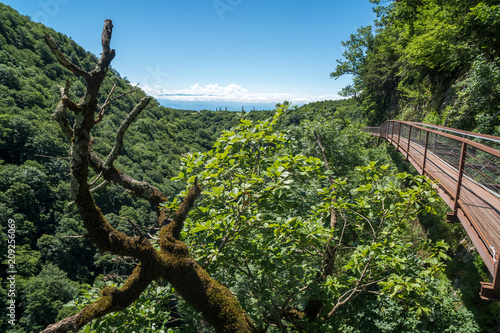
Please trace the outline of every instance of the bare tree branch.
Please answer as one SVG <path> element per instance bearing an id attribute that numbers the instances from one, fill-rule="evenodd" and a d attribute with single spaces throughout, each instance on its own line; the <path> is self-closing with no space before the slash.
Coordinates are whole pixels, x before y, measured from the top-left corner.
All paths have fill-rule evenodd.
<path id="1" fill-rule="evenodd" d="M 147 233 L 150 238 L 154 240 L 159 240 L 161 239 L 150 234 L 150 232 L 149 232 Z"/>
<path id="2" fill-rule="evenodd" d="M 329 171 L 331 171 L 328 160 L 326 156 L 325 149 L 322 144 L 319 136 L 317 132 L 315 131 L 314 130 L 314 134 L 316 138 L 318 145 L 322 153 L 322 154 L 326 169 Z M 329 174 L 329 179 L 331 184 L 333 185 L 334 184 L 334 180 Z"/>
<path id="3" fill-rule="evenodd" d="M 366 275 L 367 272 L 372 260 L 373 256 L 371 253 L 361 275 L 356 284 L 354 288 L 349 290 L 341 296 L 336 304 L 333 308 L 328 314 L 327 317 L 330 318 L 339 308 L 347 303 L 355 297 L 358 293 L 362 291 L 362 287 L 361 284 Z M 365 285 L 367 286 L 372 284 L 374 283 L 369 283 Z M 348 295 L 344 300 L 343 298 L 347 295 Z M 377 284 L 380 281 L 376 281 Z"/>
<path id="4" fill-rule="evenodd" d="M 314 283 L 318 283 L 329 276 L 333 274 L 336 256 L 337 254 L 337 247 L 330 244 L 332 239 L 330 237 L 325 247 L 325 251 L 323 255 L 322 266 L 321 270 L 316 275 Z M 303 312 L 307 318 L 312 321 L 316 319 L 320 312 L 323 306 L 323 302 L 319 299 L 314 299 L 314 297 L 309 300 L 304 308 Z M 327 157 L 319 136 L 315 130 L 314 132 L 318 146 L 321 150 L 326 169 L 331 171 Z M 335 229 L 337 222 L 337 214 L 334 208 L 330 210 L 330 226 L 333 232 Z M 328 177 L 331 185 L 333 186 L 335 182 L 334 178 L 330 175 Z M 333 198 L 332 204 L 336 201 Z M 343 236 L 344 231 L 343 229 L 341 238 Z M 344 228 L 345 230 L 345 223 Z"/>
<path id="5" fill-rule="evenodd" d="M 138 84 L 135 86 L 130 90 L 115 97 L 107 103 L 106 103 L 102 106 L 104 107 L 110 104 L 116 100 L 117 100 L 129 94 L 139 90 Z"/>
<path id="6" fill-rule="evenodd" d="M 211 278 L 205 270 L 198 265 L 190 255 L 187 245 L 179 240 L 185 220 L 196 199 L 202 192 L 196 181 L 171 220 L 167 215 L 167 211 L 159 209 L 159 205 L 168 200 L 167 196 L 146 182 L 140 182 L 116 169 L 113 165 L 123 143 L 123 137 L 130 124 L 146 106 L 150 98 L 143 98 L 121 124 L 114 147 L 105 161 L 92 152 L 90 132 L 96 123 L 94 119 L 100 87 L 115 53 L 110 47 L 110 40 L 113 26 L 111 20 L 106 20 L 101 38 L 103 50 L 100 60 L 94 70 L 87 72 L 72 64 L 62 55 L 54 41 L 49 37 L 45 38 L 51 49 L 62 64 L 87 81 L 87 87 L 81 103 L 77 104 L 67 98 L 69 83 L 61 91 L 61 101 L 56 111 L 60 125 L 66 136 L 71 138 L 70 160 L 71 164 L 71 192 L 90 239 L 100 251 L 139 259 L 140 263 L 120 289 L 106 287 L 97 301 L 86 307 L 79 313 L 47 327 L 43 332 L 65 332 L 78 329 L 92 320 L 114 311 L 120 311 L 136 300 L 150 282 L 161 277 L 170 283 L 182 297 L 210 323 L 217 332 L 257 332 L 255 327 L 230 290 Z M 110 181 L 122 186 L 132 194 L 148 200 L 156 207 L 160 228 L 160 251 L 156 250 L 135 224 L 130 221 L 140 236 L 130 237 L 114 229 L 108 222 L 94 202 L 91 186 L 88 182 L 90 166 L 106 180 L 95 188 L 97 188 Z M 75 113 L 73 132 L 68 131 L 63 113 L 68 108 Z M 97 116 L 98 120 L 103 117 L 101 112 Z M 108 102 L 111 97 L 111 93 L 107 97 Z"/>
<path id="7" fill-rule="evenodd" d="M 149 201 L 155 208 L 158 215 L 160 214 L 160 209 L 159 205 L 164 202 L 168 201 L 168 196 L 152 185 L 146 182 L 139 181 L 117 169 L 112 165 L 107 169 L 104 168 L 104 161 L 94 153 L 90 151 L 90 165 L 96 172 L 100 173 L 102 172 L 104 179 L 105 179 L 125 188 L 131 194 Z"/>
<path id="8" fill-rule="evenodd" d="M 101 178 L 102 174 L 102 172 L 100 172 L 96 177 L 89 185 L 91 187 Z"/>
<path id="9" fill-rule="evenodd" d="M 68 161 L 69 159 L 68 157 L 56 156 L 51 156 L 39 154 L 34 154 L 35 157 L 40 157 L 54 159 L 59 159 Z"/>
<path id="10" fill-rule="evenodd" d="M 59 87 L 61 95 L 61 99 L 57 106 L 56 106 L 54 114 L 52 114 L 53 119 L 57 121 L 69 142 L 73 136 L 73 132 L 65 115 L 67 107 L 64 102 L 63 99 L 68 96 L 69 86 L 69 80 L 67 80 L 64 87 Z"/>
<path id="11" fill-rule="evenodd" d="M 114 92 L 115 88 L 116 88 L 116 84 L 114 84 L 107 97 L 103 106 L 99 106 L 100 110 L 97 117 L 95 121 L 95 125 L 99 123 L 103 120 L 104 114 L 105 109 L 109 103 L 108 101 Z"/>
<path id="12" fill-rule="evenodd" d="M 147 106 L 151 99 L 151 97 L 144 97 L 134 108 L 125 119 L 121 124 L 117 132 L 114 146 L 108 156 L 104 164 L 104 168 L 107 169 L 112 165 L 114 161 L 118 156 L 121 149 L 123 145 L 123 140 L 125 133 L 130 125 L 135 119 L 143 110 Z"/>
<path id="13" fill-rule="evenodd" d="M 370 220 L 365 216 L 353 210 L 349 209 L 347 209 L 347 210 L 355 215 L 356 215 L 367 222 L 367 223 L 370 227 L 373 235 L 375 239 L 377 237 L 377 233 L 374 228 Z M 379 227 L 380 229 L 380 224 Z"/>
<path id="14" fill-rule="evenodd" d="M 53 38 L 47 34 L 44 37 L 44 39 L 51 50 L 60 64 L 72 72 L 84 78 L 88 82 L 90 79 L 90 74 L 78 66 L 74 64 L 69 60 L 62 54 Z"/>
<path id="15" fill-rule="evenodd" d="M 125 220 L 131 224 L 134 229 L 139 235 L 140 237 L 145 238 L 144 234 L 142 232 L 138 226 L 131 220 L 128 218 L 123 218 L 121 219 Z"/>
<path id="16" fill-rule="evenodd" d="M 106 180 L 105 180 L 96 186 L 90 189 L 90 192 L 93 193 L 104 187 L 108 185 L 109 182 Z"/>
<path id="17" fill-rule="evenodd" d="M 110 48 L 110 44 L 112 33 L 112 27 L 113 29 L 112 21 L 106 18 L 101 37 L 101 43 L 103 51 L 97 67 L 94 71 L 98 71 L 98 68 L 107 69 L 115 56 L 115 50 Z"/>
<path id="18" fill-rule="evenodd" d="M 328 160 L 326 156 L 325 149 L 322 144 L 319 136 L 317 132 L 315 130 L 314 133 L 319 147 L 322 153 L 322 154 L 326 169 L 329 171 L 331 171 Z M 334 208 L 333 210 L 332 208 L 331 213 L 330 225 L 332 229 L 335 229 L 335 226 L 337 222 L 337 216 Z M 331 185 L 335 185 L 335 181 L 331 175 L 328 176 Z M 332 203 L 336 202 L 332 199 Z"/>
<path id="19" fill-rule="evenodd" d="M 93 193 L 105 187 L 108 183 L 108 182 L 109 181 L 105 180 L 90 190 L 91 193 Z M 67 204 L 67 209 L 75 204 L 75 201 L 72 201 Z M 91 183 L 90 187 L 92 185 Z"/>
<path id="20" fill-rule="evenodd" d="M 106 109 L 108 105 L 109 105 L 116 100 L 117 100 L 129 94 L 138 90 L 138 85 L 137 85 L 132 89 L 124 93 L 123 93 L 116 97 L 110 100 L 111 97 L 114 92 L 115 87 L 116 89 L 116 83 L 112 88 L 106 100 L 102 106 L 98 106 L 100 110 L 98 116 L 95 121 L 95 125 L 101 122 L 103 118 L 105 109 Z"/>

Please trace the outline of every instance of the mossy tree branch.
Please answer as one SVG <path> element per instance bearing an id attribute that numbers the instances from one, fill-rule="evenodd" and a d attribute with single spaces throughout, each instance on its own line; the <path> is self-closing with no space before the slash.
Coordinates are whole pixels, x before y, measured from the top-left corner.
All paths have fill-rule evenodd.
<path id="1" fill-rule="evenodd" d="M 101 297 L 95 302 L 87 306 L 78 313 L 72 316 L 66 318 L 57 323 L 48 326 L 42 333 L 51 333 L 60 332 L 77 331 L 85 325 L 95 319 L 112 312 L 119 311 L 124 309 L 134 302 L 153 280 L 153 276 L 150 275 L 149 270 L 143 269 L 139 264 L 121 288 L 111 287 L 107 287 L 101 290 Z"/>
<path id="2" fill-rule="evenodd" d="M 66 117 L 66 112 L 67 106 L 63 101 L 67 98 L 70 85 L 69 80 L 67 80 L 64 87 L 59 87 L 61 96 L 61 100 L 56 107 L 54 113 L 52 116 L 58 123 L 67 139 L 70 141 L 73 136 L 73 132 Z"/>
<path id="3" fill-rule="evenodd" d="M 172 222 L 167 225 L 160 233 L 160 239 L 163 231 L 163 235 L 169 234 L 176 240 L 180 240 L 180 234 L 184 225 L 184 222 L 190 210 L 194 205 L 195 200 L 198 198 L 201 193 L 201 189 L 198 184 L 196 178 L 194 184 L 191 188 L 179 208 L 175 213 L 172 218 Z"/>
<path id="4" fill-rule="evenodd" d="M 112 165 L 108 168 L 104 168 L 104 160 L 97 156 L 94 152 L 90 152 L 90 166 L 98 173 L 102 173 L 102 177 L 107 180 L 125 188 L 130 194 L 149 201 L 156 209 L 157 215 L 160 215 L 160 204 L 168 200 L 168 196 L 152 185 L 146 182 L 139 181 L 121 171 Z"/>
<path id="5" fill-rule="evenodd" d="M 191 256 L 187 245 L 180 240 L 180 234 L 187 216 L 201 190 L 197 183 L 191 188 L 180 207 L 171 219 L 158 206 L 167 200 L 167 196 L 146 182 L 140 182 L 118 170 L 113 165 L 123 143 L 123 137 L 130 124 L 149 103 L 150 98 L 143 98 L 122 123 L 116 135 L 115 145 L 105 161 L 91 150 L 91 130 L 103 117 L 103 107 L 99 108 L 97 102 L 100 87 L 116 52 L 109 47 L 113 26 L 111 20 L 105 20 L 101 41 L 103 50 L 101 58 L 94 70 L 87 72 L 73 64 L 62 54 L 54 41 L 48 35 L 44 38 L 62 66 L 83 77 L 87 83 L 85 94 L 80 104 L 71 101 L 68 96 L 69 82 L 61 91 L 61 100 L 56 110 L 55 116 L 67 138 L 71 137 L 70 159 L 71 165 L 71 190 L 74 200 L 87 232 L 87 236 L 101 251 L 139 259 L 140 263 L 120 289 L 112 288 L 104 288 L 99 299 L 76 314 L 46 328 L 43 332 L 66 332 L 79 329 L 87 323 L 108 313 L 124 309 L 134 301 L 152 281 L 161 278 L 170 283 L 180 295 L 212 325 L 217 332 L 256 332 L 257 330 L 230 290 L 211 278 L 205 270 L 199 266 Z M 92 168 L 106 180 L 120 185 L 132 194 L 150 201 L 156 208 L 160 230 L 160 251 L 156 250 L 144 235 L 131 237 L 119 232 L 111 226 L 94 202 L 91 187 L 88 183 L 89 168 Z M 63 113 L 68 109 L 74 112 L 75 119 L 72 131 Z M 94 117 L 98 110 L 97 121 Z"/>

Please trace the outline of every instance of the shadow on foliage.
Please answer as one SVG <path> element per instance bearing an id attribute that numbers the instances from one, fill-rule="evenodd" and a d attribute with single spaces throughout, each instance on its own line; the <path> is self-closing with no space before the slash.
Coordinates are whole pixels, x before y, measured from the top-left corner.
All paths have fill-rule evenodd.
<path id="1" fill-rule="evenodd" d="M 480 327 L 482 332 L 496 332 L 500 327 L 500 303 L 493 302 L 482 300 L 479 295 L 481 281 L 490 281 L 491 277 L 484 263 L 474 247 L 469 237 L 462 227 L 460 223 L 448 223 L 445 219 L 445 214 L 451 210 L 443 201 L 435 203 L 437 214 L 433 214 L 419 215 L 418 220 L 426 235 L 433 243 L 443 239 L 450 247 L 447 254 L 452 258 L 447 262 L 447 267 L 445 273 L 447 278 L 453 286 L 455 297 L 459 297 L 464 306 L 473 314 L 476 322 Z M 399 172 L 405 172 L 415 175 L 419 174 L 415 168 L 409 163 L 405 163 L 403 155 L 396 150 L 394 146 L 387 144 L 387 151 L 394 162 Z"/>

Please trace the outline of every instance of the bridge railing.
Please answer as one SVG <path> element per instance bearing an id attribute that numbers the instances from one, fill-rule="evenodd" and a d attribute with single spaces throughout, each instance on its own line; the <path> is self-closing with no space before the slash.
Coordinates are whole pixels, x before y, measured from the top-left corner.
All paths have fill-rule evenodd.
<path id="1" fill-rule="evenodd" d="M 394 145 L 419 172 L 426 175 L 437 182 L 438 190 L 440 195 L 452 210 L 448 217 L 448 221 L 460 221 L 466 230 L 493 277 L 493 283 L 482 283 L 481 297 L 488 299 L 500 299 L 500 155 L 500 151 L 481 142 L 491 143 L 495 145 L 500 144 L 500 138 L 496 137 L 419 123 L 389 120 L 379 127 L 369 127 L 364 130 L 375 136 L 382 137 Z"/>
<path id="2" fill-rule="evenodd" d="M 370 133 L 375 136 L 380 136 L 380 131 L 381 127 L 365 127 L 363 130 L 366 132 Z"/>

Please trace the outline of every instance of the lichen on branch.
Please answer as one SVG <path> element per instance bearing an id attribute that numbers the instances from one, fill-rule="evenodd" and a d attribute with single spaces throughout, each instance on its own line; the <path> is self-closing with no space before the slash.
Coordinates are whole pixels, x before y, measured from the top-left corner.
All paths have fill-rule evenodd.
<path id="1" fill-rule="evenodd" d="M 45 36 L 45 40 L 61 65 L 85 79 L 87 84 L 85 94 L 80 103 L 73 102 L 68 96 L 69 82 L 61 89 L 61 98 L 53 117 L 59 124 L 66 137 L 71 141 L 70 155 L 71 171 L 71 189 L 75 203 L 87 232 L 87 236 L 97 247 L 100 251 L 138 259 L 140 262 L 121 288 L 104 288 L 99 299 L 76 314 L 47 327 L 43 332 L 61 332 L 76 331 L 91 321 L 108 313 L 122 310 L 135 301 L 151 282 L 160 278 L 170 283 L 180 295 L 212 325 L 217 332 L 256 332 L 256 328 L 229 289 L 211 278 L 205 270 L 199 266 L 191 256 L 187 245 L 180 240 L 180 234 L 186 218 L 201 190 L 197 183 L 191 188 L 180 207 L 170 218 L 165 211 L 160 210 L 159 205 L 167 200 L 168 196 L 146 182 L 140 182 L 112 166 L 123 145 L 123 138 L 130 125 L 148 104 L 152 98 L 144 96 L 123 121 L 118 129 L 114 146 L 105 160 L 92 151 L 90 134 L 93 127 L 99 123 L 104 116 L 104 110 L 111 101 L 110 94 L 102 107 L 97 106 L 99 91 L 115 52 L 110 46 L 113 25 L 111 21 L 106 19 L 101 38 L 102 52 L 100 60 L 94 69 L 88 72 L 71 62 L 61 53 L 54 40 L 49 35 Z M 118 231 L 110 225 L 95 203 L 91 188 L 93 184 L 88 184 L 89 168 L 93 169 L 107 182 L 112 182 L 126 189 L 131 194 L 150 201 L 156 210 L 160 229 L 160 251 L 156 250 L 144 235 L 139 231 L 139 236 L 132 237 Z M 74 113 L 74 125 L 70 127 L 66 114 L 68 110 Z"/>

